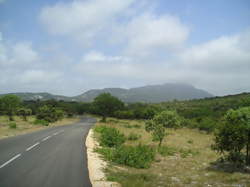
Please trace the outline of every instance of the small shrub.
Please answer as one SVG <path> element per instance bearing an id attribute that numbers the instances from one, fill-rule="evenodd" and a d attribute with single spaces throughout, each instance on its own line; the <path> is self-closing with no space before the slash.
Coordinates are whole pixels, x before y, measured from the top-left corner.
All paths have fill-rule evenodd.
<path id="1" fill-rule="evenodd" d="M 134 128 L 140 128 L 142 127 L 138 124 L 134 124 L 133 127 Z"/>
<path id="2" fill-rule="evenodd" d="M 98 133 L 102 133 L 103 131 L 107 129 L 107 127 L 103 125 L 98 125 L 100 126 L 96 126 L 94 129 L 94 131 Z"/>
<path id="3" fill-rule="evenodd" d="M 178 152 L 176 148 L 164 146 L 160 147 L 159 146 L 158 152 L 163 156 L 172 156 L 176 154 Z"/>
<path id="4" fill-rule="evenodd" d="M 96 152 L 102 154 L 106 160 L 110 160 L 109 161 L 113 159 L 114 155 L 114 150 L 110 148 L 104 147 L 99 148 L 95 149 Z"/>
<path id="5" fill-rule="evenodd" d="M 193 144 L 193 140 L 188 140 L 187 143 L 192 144 Z"/>
<path id="6" fill-rule="evenodd" d="M 100 140 L 100 144 L 101 146 L 112 147 L 117 147 L 121 145 L 125 142 L 125 138 L 124 134 L 120 133 L 116 128 L 108 127 L 104 128 L 103 128 L 101 133 Z"/>
<path id="7" fill-rule="evenodd" d="M 119 164 L 123 164 L 131 167 L 140 168 L 149 168 L 154 159 L 155 155 L 155 153 L 154 149 L 148 146 L 144 145 L 139 145 L 134 147 L 132 146 L 122 146 L 114 150 L 113 157 L 111 160 L 112 161 Z"/>
<path id="8" fill-rule="evenodd" d="M 128 140 L 133 141 L 138 140 L 141 136 L 137 134 L 133 133 L 130 133 L 127 138 Z"/>
<path id="9" fill-rule="evenodd" d="M 12 122 L 8 124 L 9 128 L 14 129 L 18 128 L 17 127 L 16 123 L 14 122 Z"/>
<path id="10" fill-rule="evenodd" d="M 133 128 L 133 126 L 129 124 L 124 124 L 123 127 L 126 128 Z"/>
<path id="11" fill-rule="evenodd" d="M 36 119 L 34 122 L 35 125 L 39 125 L 48 126 L 49 124 L 49 122 L 45 120 L 41 119 Z"/>
<path id="12" fill-rule="evenodd" d="M 198 122 L 198 126 L 199 130 L 202 130 L 208 132 L 206 133 L 210 133 L 213 132 L 216 126 L 215 122 L 209 118 L 204 118 L 206 119 L 201 120 L 199 124 Z"/>

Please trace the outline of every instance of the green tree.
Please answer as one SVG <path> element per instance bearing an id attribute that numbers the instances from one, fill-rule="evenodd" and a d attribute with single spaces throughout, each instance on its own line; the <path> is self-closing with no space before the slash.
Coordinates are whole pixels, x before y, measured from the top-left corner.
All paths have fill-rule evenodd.
<path id="1" fill-rule="evenodd" d="M 3 113 L 9 116 L 9 120 L 11 121 L 15 120 L 13 118 L 13 116 L 16 112 L 21 103 L 21 101 L 19 97 L 14 95 L 6 95 L 1 98 L 1 107 L 3 111 Z"/>
<path id="2" fill-rule="evenodd" d="M 249 152 L 250 146 L 250 107 L 243 107 L 236 110 L 229 110 L 224 117 L 225 121 L 225 122 L 218 130 L 215 135 L 215 142 L 212 148 L 222 154 L 229 153 L 226 155 L 228 159 L 229 160 L 233 162 L 242 162 L 241 156 L 243 151 L 245 147 L 246 149 L 246 158 L 245 160 L 246 164 L 250 164 Z"/>
<path id="3" fill-rule="evenodd" d="M 27 116 L 31 115 L 32 114 L 32 110 L 28 108 L 22 107 L 17 110 L 17 114 L 21 115 L 22 116 L 24 121 L 27 121 Z"/>
<path id="4" fill-rule="evenodd" d="M 101 115 L 103 117 L 102 121 L 106 122 L 106 117 L 111 116 L 113 116 L 115 111 L 120 110 L 124 108 L 124 103 L 117 98 L 108 93 L 104 93 L 102 94 L 101 94 L 94 99 L 94 102 L 93 102 L 96 113 Z"/>
<path id="5" fill-rule="evenodd" d="M 155 115 L 153 119 L 146 122 L 146 124 L 145 128 L 147 132 L 151 132 L 153 137 L 153 141 L 159 141 L 159 146 L 160 148 L 163 140 L 166 135 L 166 129 L 169 128 L 176 128 L 180 126 L 180 119 L 178 115 L 175 111 L 164 111 L 156 115 Z"/>
<path id="6" fill-rule="evenodd" d="M 54 122 L 58 120 L 63 118 L 64 114 L 64 110 L 63 112 L 61 109 L 54 107 L 53 107 L 49 105 L 45 105 L 39 108 L 37 113 L 36 115 L 37 119 L 47 120 L 45 121 L 50 122 Z"/>

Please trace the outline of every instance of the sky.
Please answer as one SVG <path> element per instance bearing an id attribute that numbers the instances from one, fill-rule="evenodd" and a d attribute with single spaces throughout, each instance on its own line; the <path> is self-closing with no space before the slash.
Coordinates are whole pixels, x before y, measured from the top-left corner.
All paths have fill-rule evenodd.
<path id="1" fill-rule="evenodd" d="M 187 83 L 216 95 L 222 95 L 235 94 L 243 92 L 250 92 L 250 0 L 211 0 L 207 1 L 193 0 L 63 0 L 0 0 L 0 93 L 27 92 L 47 92 L 70 96 L 78 95 L 90 89 L 113 87 L 129 88 L 147 85 L 169 83 Z"/>

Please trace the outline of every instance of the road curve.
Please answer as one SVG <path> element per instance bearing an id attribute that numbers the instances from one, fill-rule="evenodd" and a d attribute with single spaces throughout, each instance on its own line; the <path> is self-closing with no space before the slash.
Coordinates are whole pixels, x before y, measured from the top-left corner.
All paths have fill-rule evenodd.
<path id="1" fill-rule="evenodd" d="M 89 179 L 87 165 L 86 151 L 84 142 L 88 131 L 95 121 L 93 118 L 84 117 L 81 121 L 72 125 L 60 126 L 46 129 L 27 134 L 0 140 L 0 187 L 90 187 L 91 185 Z"/>

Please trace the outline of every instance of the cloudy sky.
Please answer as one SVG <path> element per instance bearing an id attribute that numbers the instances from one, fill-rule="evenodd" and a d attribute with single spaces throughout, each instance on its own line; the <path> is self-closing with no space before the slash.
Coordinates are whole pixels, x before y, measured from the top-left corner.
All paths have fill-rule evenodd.
<path id="1" fill-rule="evenodd" d="M 178 82 L 191 84 L 199 88 L 204 89 L 216 95 L 231 94 L 250 91 L 250 0 L 211 0 L 207 1 L 195 0 L 65 0 L 0 0 L 0 93 L 19 92 L 47 92 L 72 96 L 93 88 L 116 87 L 129 88 L 151 84 L 172 83 Z"/>

